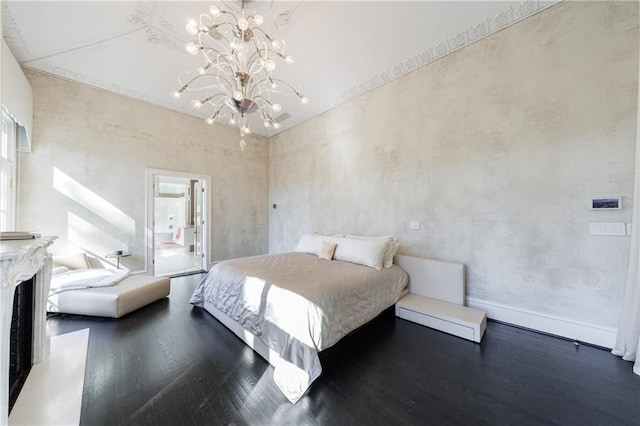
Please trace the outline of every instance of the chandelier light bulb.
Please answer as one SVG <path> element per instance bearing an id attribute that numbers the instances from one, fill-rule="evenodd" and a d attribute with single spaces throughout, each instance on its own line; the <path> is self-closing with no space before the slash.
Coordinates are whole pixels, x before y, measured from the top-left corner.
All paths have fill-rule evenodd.
<path id="1" fill-rule="evenodd" d="M 277 39 L 273 39 L 271 42 L 273 49 L 278 50 L 282 49 L 283 44 L 281 40 Z"/>
<path id="2" fill-rule="evenodd" d="M 185 47 L 188 53 L 193 54 L 191 55 L 196 55 L 200 49 L 200 47 L 193 42 L 190 42 L 186 43 Z"/>
<path id="3" fill-rule="evenodd" d="M 235 91 L 233 96 L 236 101 L 241 101 L 245 98 L 244 97 L 241 91 L 237 90 L 238 91 Z"/>
<path id="4" fill-rule="evenodd" d="M 308 104 L 309 102 L 309 98 L 305 97 L 307 96 L 302 96 L 301 98 L 301 102 L 304 104 Z"/>
<path id="5" fill-rule="evenodd" d="M 194 20 L 190 20 L 186 26 L 186 29 L 188 33 L 192 36 L 193 36 L 197 35 L 198 31 L 198 25 Z"/>
<path id="6" fill-rule="evenodd" d="M 176 98 L 180 98 L 181 94 L 186 90 L 187 86 L 186 84 L 179 89 L 174 92 L 173 93 L 173 97 Z"/>
<path id="7" fill-rule="evenodd" d="M 207 123 L 208 124 L 214 124 L 215 120 L 218 116 L 218 111 L 215 112 L 215 113 L 205 120 Z"/>
<path id="8" fill-rule="evenodd" d="M 273 89 L 277 89 L 278 86 L 276 82 L 272 81 L 271 84 L 271 88 Z"/>
<path id="9" fill-rule="evenodd" d="M 251 134 L 251 132 L 250 128 L 246 125 L 244 125 L 243 127 L 242 125 L 241 131 L 246 135 Z"/>
<path id="10" fill-rule="evenodd" d="M 228 122 L 229 125 L 233 125 L 232 126 L 237 124 L 234 116 L 232 116 Z"/>
<path id="11" fill-rule="evenodd" d="M 286 62 L 289 64 L 291 64 L 295 62 L 295 58 L 293 56 L 289 55 L 288 54 L 285 58 Z"/>
<path id="12" fill-rule="evenodd" d="M 195 100 L 191 101 L 192 106 L 196 108 L 200 108 L 202 106 L 202 102 L 199 100 Z"/>
<path id="13" fill-rule="evenodd" d="M 253 19 L 255 24 L 259 26 L 263 24 L 263 17 L 260 15 L 255 15 Z"/>
<path id="14" fill-rule="evenodd" d="M 271 106 L 273 112 L 277 113 L 281 111 L 281 105 L 277 103 L 273 103 Z"/>
<path id="15" fill-rule="evenodd" d="M 213 17 L 219 16 L 221 12 L 220 10 L 217 6 L 213 5 L 210 8 L 210 12 Z"/>
<path id="16" fill-rule="evenodd" d="M 281 126 L 278 122 L 274 122 L 273 125 L 274 129 L 279 129 Z"/>
<path id="17" fill-rule="evenodd" d="M 269 59 L 265 62 L 264 69 L 268 71 L 272 71 L 274 70 L 276 66 L 274 61 L 270 59 Z"/>
<path id="18" fill-rule="evenodd" d="M 238 21 L 238 27 L 243 31 L 247 30 L 249 28 L 249 24 L 246 18 L 240 18 Z"/>
<path id="19" fill-rule="evenodd" d="M 270 121 L 267 119 L 266 118 L 263 122 L 265 128 L 269 128 L 271 125 Z"/>

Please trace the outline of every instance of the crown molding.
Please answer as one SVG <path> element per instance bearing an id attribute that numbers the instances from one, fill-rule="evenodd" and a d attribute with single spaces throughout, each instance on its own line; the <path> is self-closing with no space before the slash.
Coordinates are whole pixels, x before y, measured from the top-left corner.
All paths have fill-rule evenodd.
<path id="1" fill-rule="evenodd" d="M 352 87 L 329 101 L 311 109 L 307 108 L 305 112 L 282 122 L 281 127 L 276 134 L 293 127 L 321 114 L 331 110 L 357 97 L 429 64 L 462 48 L 478 41 L 520 21 L 538 13 L 556 4 L 563 0 L 557 0 L 550 4 L 548 2 L 542 3 L 538 0 L 527 0 L 513 6 L 499 14 L 465 30 L 457 35 L 437 44 L 374 76 Z"/>
<path id="2" fill-rule="evenodd" d="M 282 128 L 254 132 L 259 135 L 270 137 L 300 124 L 323 113 L 331 110 L 357 97 L 480 40 L 557 4 L 560 0 L 549 2 L 538 0 L 526 0 L 497 15 L 467 29 L 455 36 L 441 42 L 355 85 L 328 101 L 311 108 L 307 107 L 301 115 L 293 116 L 280 122 Z M 171 99 L 161 99 L 133 89 L 90 77 L 68 69 L 46 65 L 38 69 L 31 67 L 24 63 L 24 58 L 32 55 L 6 2 L 2 3 L 4 35 L 7 44 L 24 67 L 153 104 L 194 117 L 205 118 L 205 114 Z M 137 1 L 127 19 L 145 33 L 146 41 L 154 45 L 181 51 L 185 39 L 176 34 L 173 27 L 158 11 L 158 2 Z M 292 8 L 284 10 L 279 14 L 274 24 L 277 29 L 288 26 L 310 7 L 298 1 Z"/>
<path id="3" fill-rule="evenodd" d="M 6 2 L 2 2 L 2 26 L 1 31 L 5 41 L 16 58 L 20 62 L 25 55 L 30 55 L 31 53 L 17 24 Z M 19 53 L 21 57 L 17 57 Z"/>
<path id="4" fill-rule="evenodd" d="M 195 116 L 193 108 L 189 108 L 191 105 L 183 105 L 178 103 L 156 98 L 135 90 L 119 85 L 107 82 L 102 80 L 89 77 L 81 73 L 78 73 L 68 69 L 60 67 L 53 67 L 35 68 L 24 65 L 24 68 L 32 71 L 49 75 L 60 78 L 89 87 L 105 91 L 109 93 L 126 97 L 170 110 L 190 116 L 202 119 L 206 118 L 206 113 L 201 116 Z"/>

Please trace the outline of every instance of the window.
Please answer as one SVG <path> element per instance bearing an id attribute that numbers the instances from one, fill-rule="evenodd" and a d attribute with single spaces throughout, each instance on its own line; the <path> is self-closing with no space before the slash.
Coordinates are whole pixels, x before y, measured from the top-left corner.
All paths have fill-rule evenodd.
<path id="1" fill-rule="evenodd" d="M 15 230 L 16 190 L 15 178 L 16 176 L 16 125 L 13 119 L 3 111 L 2 114 L 2 142 L 0 150 L 0 231 L 10 231 Z"/>

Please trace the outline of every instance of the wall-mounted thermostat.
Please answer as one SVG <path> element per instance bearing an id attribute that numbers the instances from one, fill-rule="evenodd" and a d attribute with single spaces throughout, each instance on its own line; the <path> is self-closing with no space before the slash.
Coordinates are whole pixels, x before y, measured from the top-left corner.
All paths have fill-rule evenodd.
<path id="1" fill-rule="evenodd" d="M 591 200 L 591 210 L 600 210 L 621 209 L 622 207 L 622 203 L 621 198 L 617 197 L 617 198 L 610 197 L 608 198 L 595 198 Z"/>

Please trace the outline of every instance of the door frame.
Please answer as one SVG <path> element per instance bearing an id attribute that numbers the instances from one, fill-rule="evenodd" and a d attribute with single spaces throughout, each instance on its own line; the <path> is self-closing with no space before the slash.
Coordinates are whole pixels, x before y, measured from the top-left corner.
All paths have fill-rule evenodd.
<path id="1" fill-rule="evenodd" d="M 205 198 L 203 203 L 205 226 L 206 232 L 202 235 L 205 252 L 204 267 L 207 272 L 211 261 L 211 201 L 210 197 L 211 185 L 211 176 L 196 173 L 150 168 L 146 168 L 146 211 L 145 226 L 147 257 L 146 264 L 146 268 L 151 275 L 155 275 L 154 256 L 155 239 L 154 230 L 155 198 L 154 184 L 156 176 L 161 176 L 201 180 L 205 182 Z"/>

